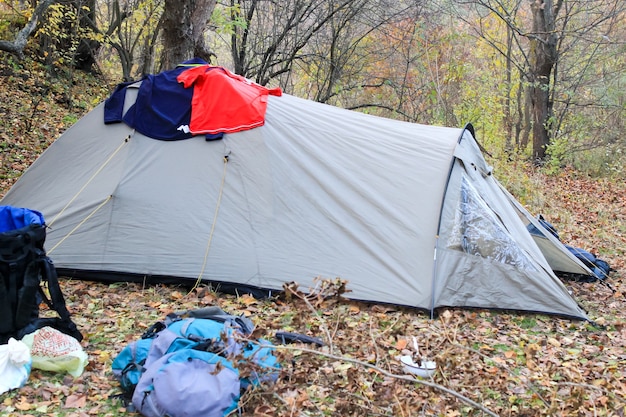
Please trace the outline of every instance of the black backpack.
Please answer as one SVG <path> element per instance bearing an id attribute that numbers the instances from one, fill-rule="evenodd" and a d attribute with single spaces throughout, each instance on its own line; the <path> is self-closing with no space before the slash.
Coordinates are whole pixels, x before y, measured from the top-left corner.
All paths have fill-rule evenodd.
<path id="1" fill-rule="evenodd" d="M 58 281 L 56 270 L 51 260 L 46 254 L 43 247 L 46 235 L 45 223 L 40 213 L 26 209 L 17 209 L 2 205 L 0 209 L 0 277 L 0 344 L 6 344 L 11 337 L 19 340 L 25 335 L 45 326 L 53 327 L 81 341 L 82 335 L 70 317 Z M 57 313 L 59 317 L 39 318 L 39 309 L 41 302 L 45 302 L 49 308 Z M 40 217 L 41 221 L 24 225 L 24 219 L 32 220 Z M 11 230 L 11 225 L 23 225 L 21 227 Z M 24 216 L 25 210 L 27 214 L 34 213 L 39 216 Z M 19 216 L 14 220 L 9 216 Z M 49 296 L 45 293 L 46 288 Z"/>

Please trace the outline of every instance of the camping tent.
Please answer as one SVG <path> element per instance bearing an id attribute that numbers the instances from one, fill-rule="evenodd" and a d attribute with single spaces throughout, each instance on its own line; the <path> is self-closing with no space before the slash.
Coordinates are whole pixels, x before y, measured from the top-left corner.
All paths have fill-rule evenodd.
<path id="1" fill-rule="evenodd" d="M 2 204 L 41 210 L 49 226 L 46 247 L 60 274 L 95 279 L 152 281 L 167 280 L 191 285 L 200 280 L 216 283 L 224 288 L 282 290 L 284 282 L 296 281 L 302 289 L 312 288 L 318 277 L 346 279 L 350 298 L 415 307 L 431 311 L 441 307 L 489 308 L 547 313 L 582 319 L 588 318 L 554 273 L 553 269 L 591 275 L 555 238 L 538 244 L 527 230 L 528 223 L 541 227 L 494 178 L 475 141 L 472 128 L 452 128 L 421 125 L 368 115 L 285 95 L 268 97 L 264 124 L 210 141 L 201 135 L 177 141 L 155 140 L 124 123 L 104 124 L 105 104 L 99 105 L 56 140 L 21 177 L 3 199 Z M 142 82 L 124 87 L 124 112 L 133 106 Z"/>

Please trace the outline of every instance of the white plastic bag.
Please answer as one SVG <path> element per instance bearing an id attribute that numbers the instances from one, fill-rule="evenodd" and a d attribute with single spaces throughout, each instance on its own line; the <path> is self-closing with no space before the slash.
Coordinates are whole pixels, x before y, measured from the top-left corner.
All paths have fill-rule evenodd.
<path id="1" fill-rule="evenodd" d="M 0 394 L 4 393 L 12 389 L 18 388 L 24 385 L 29 378 L 31 367 L 31 357 L 29 347 L 24 343 L 11 337 L 6 345 L 0 345 Z"/>
<path id="2" fill-rule="evenodd" d="M 50 371 L 65 371 L 76 377 L 81 375 L 88 361 L 88 357 L 77 340 L 71 336 L 51 327 L 46 326 L 38 330 L 23 337 L 22 341 L 29 346 L 32 359 L 32 368 Z"/>

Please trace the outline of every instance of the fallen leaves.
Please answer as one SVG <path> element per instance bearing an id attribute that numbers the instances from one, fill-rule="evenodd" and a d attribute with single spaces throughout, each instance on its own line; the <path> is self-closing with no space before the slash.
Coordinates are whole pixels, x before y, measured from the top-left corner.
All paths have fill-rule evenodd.
<path id="1" fill-rule="evenodd" d="M 24 397 L 25 396 L 20 396 L 19 400 L 15 403 L 14 402 L 14 407 L 18 410 L 23 411 L 27 411 L 35 407 L 29 402 L 28 398 Z"/>
<path id="2" fill-rule="evenodd" d="M 87 400 L 87 395 L 85 394 L 72 394 L 66 398 L 63 408 L 82 408 L 86 406 Z"/>
<path id="3" fill-rule="evenodd" d="M 408 340 L 405 338 L 401 338 L 403 339 L 399 339 L 396 344 L 396 348 L 399 350 L 402 350 L 406 348 L 408 344 Z"/>

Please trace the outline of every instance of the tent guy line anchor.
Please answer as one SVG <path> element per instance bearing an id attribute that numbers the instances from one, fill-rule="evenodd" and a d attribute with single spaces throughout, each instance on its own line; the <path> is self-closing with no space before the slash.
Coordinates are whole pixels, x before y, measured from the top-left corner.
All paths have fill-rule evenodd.
<path id="1" fill-rule="evenodd" d="M 128 143 L 135 132 L 133 129 L 133 132 L 127 136 L 124 140 L 109 157 L 96 171 L 80 189 L 69 201 L 60 211 L 48 225 L 46 226 L 50 227 L 65 211 L 84 190 L 93 180 L 116 155 L 120 151 L 122 147 Z M 57 244 L 55 247 L 59 245 Z"/>

